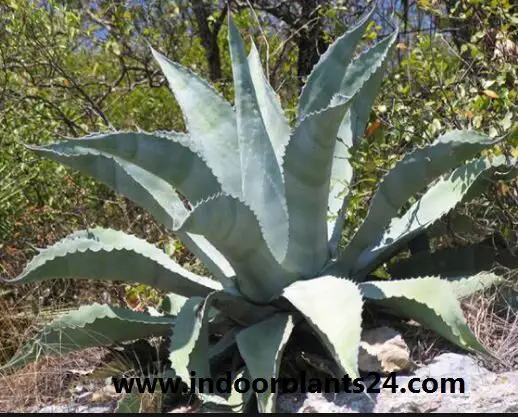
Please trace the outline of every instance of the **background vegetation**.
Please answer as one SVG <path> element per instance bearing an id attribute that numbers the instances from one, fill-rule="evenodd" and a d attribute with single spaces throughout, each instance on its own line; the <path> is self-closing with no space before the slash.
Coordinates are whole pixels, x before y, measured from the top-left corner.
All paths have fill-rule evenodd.
<path id="1" fill-rule="evenodd" d="M 54 0 L 0 0 L 0 276 L 15 277 L 38 248 L 47 246 L 80 227 L 109 226 L 139 235 L 164 248 L 185 266 L 199 270 L 199 264 L 177 241 L 172 240 L 145 212 L 86 176 L 34 156 L 23 144 L 40 144 L 65 136 L 76 137 L 108 129 L 185 130 L 178 107 L 149 51 L 150 45 L 210 80 L 225 97 L 232 100 L 230 62 L 226 42 L 226 2 L 211 0 L 94 1 Z M 440 133 L 453 128 L 473 128 L 497 137 L 508 134 L 518 116 L 518 6 L 509 0 L 384 0 L 364 40 L 365 45 L 388 33 L 395 21 L 400 25 L 401 35 L 393 61 L 365 134 L 368 138 L 353 156 L 357 171 L 353 207 L 365 210 L 377 179 L 409 149 L 433 141 Z M 328 44 L 362 14 L 368 4 L 359 0 L 229 0 L 237 25 L 258 44 L 271 81 L 289 115 L 293 116 L 301 84 Z M 156 302 L 156 295 L 145 287 L 113 286 L 96 283 L 61 280 L 31 288 L 0 287 L 0 362 L 9 357 L 49 311 L 64 308 L 78 299 L 118 302 L 137 308 Z M 452 233 L 449 241 L 431 242 L 435 246 L 452 246 L 465 239 L 475 239 L 491 233 L 512 250 L 518 243 L 518 183 L 494 183 L 489 193 L 443 221 Z M 518 140 L 514 139 L 497 151 L 517 156 Z M 360 219 L 351 216 L 343 238 L 351 234 Z M 460 214 L 465 221 L 454 231 L 450 219 Z"/>

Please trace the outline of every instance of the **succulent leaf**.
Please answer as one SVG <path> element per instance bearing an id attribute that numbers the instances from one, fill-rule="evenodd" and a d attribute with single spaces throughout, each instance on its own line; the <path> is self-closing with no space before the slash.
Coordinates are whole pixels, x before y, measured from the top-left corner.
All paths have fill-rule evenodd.
<path id="1" fill-rule="evenodd" d="M 85 305 L 76 310 L 67 313 L 57 318 L 41 330 L 38 335 L 22 347 L 19 352 L 0 368 L 2 372 L 12 371 L 24 366 L 44 355 L 59 355 L 90 347 L 105 346 L 111 345 L 117 342 L 127 341 L 154 336 L 166 336 L 173 331 L 174 317 L 154 317 L 149 314 L 103 304 L 103 305 L 95 303 L 91 305 Z"/>
<path id="2" fill-rule="evenodd" d="M 188 298 L 174 293 L 168 293 L 163 299 L 160 306 L 160 310 L 164 312 L 168 315 L 177 316 L 185 303 L 187 302 Z"/>
<path id="3" fill-rule="evenodd" d="M 463 161 L 472 157 L 482 150 L 494 145 L 495 141 L 490 137 L 473 132 L 465 131 L 451 131 L 440 137 L 432 144 L 415 150 L 405 155 L 381 180 L 371 202 L 367 216 L 351 240 L 345 248 L 341 256 L 344 263 L 351 264 L 358 254 L 378 237 L 408 200 L 438 177 L 446 173 Z M 436 205 L 442 205 L 442 201 L 437 200 Z"/>
<path id="4" fill-rule="evenodd" d="M 75 166 L 77 160 L 82 156 L 92 154 L 91 150 L 97 150 L 105 156 L 116 156 L 140 167 L 161 178 L 170 184 L 190 201 L 194 203 L 213 194 L 221 191 L 221 187 L 216 176 L 207 165 L 203 156 L 188 135 L 171 132 L 157 132 L 153 133 L 137 132 L 114 132 L 105 134 L 91 135 L 77 139 L 70 139 L 46 145 L 28 147 L 38 153 L 91 175 L 102 168 L 96 168 L 95 164 L 103 164 L 92 160 L 88 165 Z"/>
<path id="5" fill-rule="evenodd" d="M 289 140 L 291 131 L 278 98 L 275 92 L 267 80 L 262 67 L 259 52 L 254 42 L 252 40 L 250 51 L 248 57 L 248 64 L 262 118 L 278 162 L 281 167 L 284 150 Z"/>
<path id="6" fill-rule="evenodd" d="M 76 147 L 65 156 L 49 150 L 32 147 L 36 152 L 79 170 L 91 176 L 107 185 L 145 209 L 158 221 L 170 230 L 176 230 L 189 213 L 184 203 L 171 185 L 160 177 L 125 160 L 107 153 L 92 149 Z M 227 260 L 201 235 L 194 235 L 177 231 L 177 234 L 185 245 L 200 259 L 211 273 L 224 285 L 230 288 L 233 284 L 232 278 L 235 274 Z"/>
<path id="7" fill-rule="evenodd" d="M 300 121 L 309 114 L 321 110 L 329 105 L 332 98 L 339 90 L 347 69 L 353 59 L 355 50 L 362 37 L 365 30 L 375 9 L 373 6 L 365 15 L 354 27 L 335 40 L 322 55 L 310 74 L 302 90 L 299 102 L 298 117 Z"/>
<path id="8" fill-rule="evenodd" d="M 223 334 L 223 336 L 215 343 L 209 347 L 209 359 L 213 360 L 222 356 L 226 354 L 231 349 L 236 346 L 236 341 L 235 337 L 240 330 L 241 332 L 241 327 L 235 326 Z"/>
<path id="9" fill-rule="evenodd" d="M 55 148 L 30 147 L 37 153 L 76 169 L 93 177 L 147 210 L 156 219 L 165 226 L 171 229 L 176 228 L 187 214 L 187 210 L 172 186 L 157 176 L 143 169 L 136 165 L 117 157 L 94 150 L 76 146 L 73 150 L 59 151 Z"/>
<path id="10" fill-rule="evenodd" d="M 226 258 L 209 242 L 205 236 L 177 230 L 176 233 L 180 239 L 187 247 L 204 265 L 217 280 L 226 288 L 234 288 L 235 272 Z"/>
<path id="11" fill-rule="evenodd" d="M 243 326 L 248 326 L 259 322 L 270 316 L 276 312 L 276 308 L 270 305 L 259 305 L 251 303 L 239 294 L 231 294 L 226 291 L 219 291 L 213 298 L 212 303 L 213 307 L 222 313 L 236 323 Z"/>
<path id="12" fill-rule="evenodd" d="M 328 210 L 327 215 L 329 219 L 327 223 L 328 248 L 332 259 L 337 255 L 343 229 L 350 188 L 354 178 L 354 171 L 349 161 L 350 155 L 349 147 L 344 144 L 341 140 L 337 139 L 333 153 L 333 158 L 328 200 Z"/>
<path id="13" fill-rule="evenodd" d="M 252 325 L 263 320 L 269 315 L 273 313 L 273 307 L 254 306 L 241 297 L 231 295 L 223 291 L 215 291 L 204 298 L 198 297 L 192 297 L 185 302 L 177 316 L 175 324 L 175 330 L 170 343 L 170 360 L 173 368 L 184 381 L 188 381 L 190 377 L 190 371 L 196 372 L 197 377 L 210 377 L 209 359 L 212 352 L 209 348 L 208 329 L 209 319 L 214 317 L 214 309 L 221 311 L 236 323 L 244 325 Z"/>
<path id="14" fill-rule="evenodd" d="M 22 284 L 57 278 L 65 278 L 69 277 L 102 280 L 117 280 L 147 284 L 156 288 L 186 296 L 197 295 L 206 295 L 213 291 L 223 288 L 218 282 L 189 272 L 177 264 L 162 251 L 155 246 L 137 237 L 111 229 L 96 228 L 74 233 L 43 250 L 32 259 L 21 274 L 16 279 L 5 281 L 9 283 Z"/>
<path id="15" fill-rule="evenodd" d="M 252 378 L 256 380 L 260 378 L 264 379 L 266 385 L 270 383 L 272 377 L 277 379 L 282 358 L 283 352 L 294 328 L 294 321 L 292 315 L 285 313 L 279 313 L 259 323 L 245 329 L 238 333 L 236 337 L 238 348 Z M 265 392 L 257 394 L 259 412 L 264 413 L 271 413 L 275 412 L 275 394 L 270 390 L 266 390 Z M 257 343 L 262 340 L 268 343 Z"/>
<path id="16" fill-rule="evenodd" d="M 494 286 L 502 284 L 505 280 L 502 276 L 489 272 L 483 272 L 470 276 L 448 277 L 443 278 L 449 281 L 453 288 L 455 296 L 460 300 L 470 296 L 476 293 L 482 292 Z"/>
<path id="17" fill-rule="evenodd" d="M 229 261 L 236 273 L 236 285 L 241 293 L 254 302 L 266 302 L 297 278 L 295 274 L 289 273 L 279 265 L 272 255 L 263 238 L 260 226 L 254 213 L 243 203 L 232 197 L 220 194 L 213 197 L 197 205 L 183 224 L 182 229 L 194 233 L 204 234 L 207 238 Z"/>
<path id="18" fill-rule="evenodd" d="M 341 278 L 330 276 L 324 276 L 308 280 L 298 281 L 286 288 L 282 295 L 303 315 L 319 337 L 344 374 L 348 374 L 352 379 L 358 375 L 357 363 L 362 325 L 362 317 L 363 299 L 358 286 L 351 281 Z M 314 303 L 318 299 L 326 300 L 324 304 Z"/>
<path id="19" fill-rule="evenodd" d="M 346 96 L 354 97 L 354 101 L 350 108 L 349 112 L 344 119 L 337 135 L 347 147 L 355 146 L 362 137 L 367 122 L 375 99 L 380 89 L 387 63 L 396 41 L 399 32 L 396 29 L 394 32 L 363 53 L 356 59 L 352 63 L 347 69 L 339 89 L 339 93 Z"/>
<path id="20" fill-rule="evenodd" d="M 500 155 L 495 157 L 489 156 L 486 160 L 488 167 L 485 171 L 482 172 L 477 180 L 467 191 L 463 197 L 462 202 L 468 202 L 477 197 L 484 192 L 493 184 L 497 181 L 507 181 L 512 180 L 518 177 L 518 157 L 507 157 L 503 155 Z"/>
<path id="21" fill-rule="evenodd" d="M 185 302 L 180 311 L 176 319 L 174 332 L 170 339 L 169 350 L 169 359 L 172 367 L 180 378 L 186 383 L 190 380 L 192 371 L 197 378 L 210 378 L 210 372 L 208 351 L 209 345 L 207 329 L 207 314 L 210 306 L 211 300 L 215 293 L 214 291 L 204 299 L 200 297 L 192 297 Z"/>
<path id="22" fill-rule="evenodd" d="M 363 295 L 367 299 L 376 302 L 405 317 L 413 319 L 444 337 L 453 343 L 463 348 L 472 348 L 485 354 L 485 350 L 480 344 L 467 325 L 462 310 L 450 283 L 437 277 L 424 277 L 411 279 L 388 281 L 371 281 L 359 284 Z"/>
<path id="23" fill-rule="evenodd" d="M 286 188 L 286 195 L 289 217 L 289 243 L 287 256 L 283 264 L 287 269 L 308 277 L 314 276 L 325 264 L 329 258 L 327 243 L 327 205 L 333 153 L 337 130 L 350 103 L 349 99 L 339 97 L 336 102 L 325 109 L 308 115 L 298 124 L 286 149 L 283 166 Z"/>
<path id="24" fill-rule="evenodd" d="M 479 158 L 466 163 L 449 174 L 442 176 L 417 202 L 413 204 L 403 216 L 394 218 L 385 233 L 373 241 L 377 242 L 364 250 L 355 264 L 354 273 L 360 277 L 373 270 L 377 265 L 399 250 L 412 238 L 430 226 L 453 209 L 461 202 L 466 201 L 466 197 L 471 187 L 475 186 L 475 190 L 482 191 L 479 181 L 486 181 L 486 175 L 499 167 L 510 167 L 516 169 L 516 160 L 507 161 L 504 156 L 498 156 L 491 159 L 487 158 Z M 474 197 L 475 193 L 469 193 L 470 197 Z"/>
<path id="25" fill-rule="evenodd" d="M 236 116 L 232 106 L 201 78 L 177 63 L 171 61 L 163 55 L 152 49 L 153 56 L 159 64 L 184 114 L 189 135 L 194 145 L 222 185 L 223 190 L 237 197 L 242 197 L 242 182 L 239 148 L 237 133 Z"/>
<path id="26" fill-rule="evenodd" d="M 371 48 L 354 60 L 347 70 L 340 89 L 340 94 L 353 97 L 352 102 L 343 120 L 337 135 L 338 137 L 335 145 L 328 201 L 330 221 L 328 225 L 329 247 L 332 258 L 337 255 L 342 230 L 345 220 L 345 211 L 348 201 L 350 184 L 354 181 L 354 173 L 349 161 L 350 149 L 358 144 L 363 135 L 365 127 L 369 118 L 372 106 L 379 91 L 387 64 L 399 32 L 395 32 Z"/>
<path id="27" fill-rule="evenodd" d="M 465 276 L 475 274 L 482 271 L 490 271 L 498 264 L 508 268 L 518 268 L 518 256 L 513 256 L 509 251 L 499 250 L 486 243 L 479 243 L 455 248 L 447 248 L 436 251 L 432 253 L 426 252 L 419 252 L 408 258 L 399 261 L 389 265 L 387 269 L 391 276 L 401 278 L 419 275 L 458 276 Z"/>
<path id="28" fill-rule="evenodd" d="M 288 225 L 288 215 L 286 206 L 284 184 L 280 167 L 278 163 L 266 128 L 261 113 L 245 52 L 244 43 L 231 18 L 229 18 L 229 46 L 232 63 L 235 91 L 235 101 L 237 120 L 237 130 L 241 160 L 243 198 L 257 217 L 262 229 L 264 237 L 275 259 L 280 263 L 285 258 L 287 249 Z"/>

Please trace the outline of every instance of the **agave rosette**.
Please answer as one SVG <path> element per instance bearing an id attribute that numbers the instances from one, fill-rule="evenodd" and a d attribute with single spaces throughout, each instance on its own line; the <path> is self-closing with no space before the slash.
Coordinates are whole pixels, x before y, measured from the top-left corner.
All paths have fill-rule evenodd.
<path id="1" fill-rule="evenodd" d="M 397 37 L 397 30 L 356 57 L 355 52 L 374 10 L 370 11 L 350 30 L 335 41 L 318 61 L 301 92 L 296 125 L 290 127 L 275 93 L 264 74 L 257 48 L 252 44 L 248 56 L 238 30 L 229 18 L 229 40 L 235 91 L 234 107 L 200 77 L 152 50 L 184 114 L 188 132 L 109 132 L 30 148 L 37 153 L 92 176 L 144 208 L 171 231 L 203 262 L 213 277 L 205 277 L 189 272 L 152 244 L 119 231 L 99 228 L 76 232 L 35 256 L 14 283 L 21 284 L 61 277 L 128 281 L 150 285 L 168 293 L 160 316 L 97 304 L 83 307 L 52 322 L 5 366 L 11 368 L 26 363 L 41 354 L 61 353 L 90 346 L 103 345 L 153 335 L 168 337 L 172 368 L 177 375 L 188 380 L 192 369 L 198 376 L 213 377 L 211 365 L 225 349 L 236 347 L 245 364 L 234 375 L 268 379 L 278 375 L 283 352 L 295 327 L 306 321 L 345 375 L 356 376 L 363 307 L 368 303 L 383 305 L 401 317 L 413 319 L 465 349 L 484 350 L 466 324 L 458 299 L 500 281 L 485 264 L 478 270 L 456 258 L 454 275 L 440 267 L 441 252 L 418 254 L 438 266 L 432 274 L 420 274 L 421 261 L 401 260 L 405 273 L 389 280 L 376 278 L 373 271 L 406 248 L 409 241 L 422 233 L 462 202 L 472 199 L 482 190 L 488 177 L 501 167 L 516 175 L 516 160 L 480 157 L 480 152 L 495 145 L 495 140 L 481 133 L 457 130 L 445 133 L 430 144 L 408 153 L 383 177 L 372 198 L 368 214 L 350 241 L 341 249 L 340 241 L 353 171 L 347 156 L 360 141 Z M 203 395 L 204 400 L 242 412 L 251 396 L 234 393 L 228 398 Z M 275 411 L 275 393 L 256 393 L 258 409 L 263 412 Z M 209 336 L 216 325 L 225 321 L 227 333 L 215 344 Z M 428 186 L 427 190 L 404 214 L 401 207 Z M 478 250 L 475 244 L 462 249 L 470 254 Z M 190 202 L 188 209 L 181 198 Z"/>

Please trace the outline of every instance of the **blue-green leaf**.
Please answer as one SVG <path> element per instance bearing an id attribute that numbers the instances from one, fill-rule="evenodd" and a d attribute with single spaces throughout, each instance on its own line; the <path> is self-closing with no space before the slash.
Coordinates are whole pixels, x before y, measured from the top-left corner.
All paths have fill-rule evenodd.
<path id="1" fill-rule="evenodd" d="M 261 64 L 259 52 L 252 41 L 250 52 L 248 56 L 248 62 L 250 70 L 250 74 L 253 82 L 258 103 L 265 126 L 279 165 L 282 165 L 282 159 L 285 149 L 290 137 L 290 127 L 286 119 L 280 102 L 275 92 L 266 78 Z"/>
<path id="2" fill-rule="evenodd" d="M 376 302 L 407 318 L 413 319 L 461 347 L 475 349 L 481 352 L 485 351 L 467 325 L 461 308 L 450 282 L 436 277 L 423 277 L 410 279 L 390 281 L 376 281 L 359 284 L 364 297 Z"/>
<path id="3" fill-rule="evenodd" d="M 207 165 L 218 179 L 222 185 L 223 190 L 237 197 L 242 197 L 242 184 L 239 145 L 237 134 L 236 116 L 232 106 L 201 78 L 177 63 L 171 61 L 159 52 L 152 50 L 153 55 L 159 64 L 181 108 L 186 120 L 187 130 L 195 148 L 204 159 Z"/>
<path id="4" fill-rule="evenodd" d="M 355 259 L 363 249 L 370 245 L 389 224 L 393 218 L 397 216 L 399 211 L 408 200 L 440 176 L 446 173 L 463 161 L 472 157 L 482 150 L 494 145 L 495 141 L 488 136 L 469 131 L 451 131 L 441 136 L 433 143 L 417 149 L 405 155 L 381 180 L 371 201 L 367 215 L 357 231 L 345 248 L 341 256 L 342 263 L 352 265 Z"/>
<path id="5" fill-rule="evenodd" d="M 241 159 L 243 201 L 248 204 L 257 217 L 266 241 L 275 259 L 280 262 L 285 258 L 287 249 L 288 219 L 282 174 L 264 122 L 247 60 L 243 41 L 231 18 L 229 18 L 229 46 L 232 63 L 235 91 L 235 103 L 237 119 L 237 129 Z"/>
<path id="6" fill-rule="evenodd" d="M 355 49 L 360 41 L 364 32 L 375 9 L 374 6 L 355 26 L 333 42 L 321 56 L 319 60 L 308 77 L 307 81 L 302 90 L 299 104 L 298 115 L 299 121 L 309 114 L 321 110 L 329 105 L 332 98 L 339 90 L 347 70 L 354 56 Z"/>
<path id="7" fill-rule="evenodd" d="M 347 147 L 355 146 L 362 137 L 367 122 L 373 105 L 380 88 L 392 50 L 398 35 L 397 30 L 359 56 L 347 69 L 338 93 L 343 95 L 354 97 L 350 110 L 344 119 L 339 131 L 338 136 Z"/>
<path id="8" fill-rule="evenodd" d="M 351 101 L 340 97 L 335 104 L 319 112 L 309 115 L 296 127 L 293 135 L 286 149 L 283 168 L 286 187 L 286 198 L 288 206 L 289 220 L 289 243 L 287 256 L 283 264 L 287 269 L 308 277 L 314 276 L 325 264 L 329 258 L 329 253 L 327 245 L 327 201 L 329 190 L 333 152 L 337 130 Z"/>
<path id="9" fill-rule="evenodd" d="M 7 363 L 0 367 L 1 372 L 11 371 L 24 366 L 44 355 L 59 355 L 86 348 L 111 345 L 117 342 L 128 341 L 155 336 L 167 336 L 172 332 L 174 319 L 170 317 L 153 317 L 148 314 L 114 306 L 95 304 L 82 306 L 77 310 L 63 314 L 44 327 L 33 339 L 22 347 Z"/>
<path id="10" fill-rule="evenodd" d="M 236 337 L 238 348 L 252 378 L 256 380 L 260 378 L 264 379 L 266 386 L 269 386 L 271 380 L 278 377 L 279 370 L 282 358 L 283 352 L 294 328 L 294 322 L 292 316 L 287 313 L 279 313 L 266 320 L 245 329 L 238 333 Z M 264 392 L 257 394 L 259 413 L 271 413 L 275 412 L 275 400 L 276 396 L 269 389 Z M 257 343 L 262 340 L 268 343 Z"/>
<path id="11" fill-rule="evenodd" d="M 296 274 L 289 273 L 275 260 L 264 240 L 258 220 L 252 211 L 245 204 L 230 196 L 220 194 L 198 204 L 193 210 L 182 226 L 182 230 L 194 233 L 204 234 L 207 238 L 229 261 L 236 273 L 236 285 L 241 293 L 253 301 L 260 302 L 266 302 L 297 278 Z"/>
<path id="12" fill-rule="evenodd" d="M 358 286 L 349 280 L 333 276 L 323 276 L 318 278 L 298 281 L 285 289 L 282 295 L 303 315 L 319 337 L 334 359 L 342 372 L 354 378 L 359 374 L 357 365 L 362 323 L 362 316 L 363 300 Z M 325 300 L 325 303 L 318 303 L 314 300 Z"/>
<path id="13" fill-rule="evenodd" d="M 22 284 L 41 281 L 56 278 L 75 278 L 134 282 L 146 284 L 156 288 L 186 296 L 199 295 L 206 295 L 212 291 L 222 289 L 221 284 L 208 278 L 199 276 L 186 270 L 177 264 L 161 250 L 155 246 L 135 236 L 111 229 L 94 228 L 93 229 L 76 232 L 61 240 L 48 248 L 41 250 L 28 264 L 18 277 L 7 282 L 15 284 Z"/>
<path id="14" fill-rule="evenodd" d="M 379 91 L 390 55 L 398 33 L 396 30 L 395 32 L 358 57 L 348 68 L 341 85 L 340 94 L 353 97 L 352 102 L 343 120 L 337 135 L 338 137 L 335 146 L 331 179 L 331 191 L 329 197 L 329 215 L 332 219 L 329 223 L 329 248 L 333 257 L 337 254 L 342 230 L 345 220 L 345 211 L 348 200 L 350 186 L 354 179 L 354 173 L 349 161 L 350 150 L 359 143 L 369 118 L 372 106 Z"/>
<path id="15" fill-rule="evenodd" d="M 83 162 L 85 156 L 92 155 L 92 150 L 98 150 L 98 155 L 107 157 L 114 156 L 133 164 L 154 174 L 170 184 L 189 200 L 194 203 L 199 200 L 221 191 L 221 187 L 218 181 L 189 137 L 185 134 L 157 132 L 153 133 L 135 132 L 114 132 L 110 133 L 92 135 L 77 139 L 70 139 L 46 145 L 28 147 L 38 153 L 91 175 L 98 176 L 102 170 L 108 170 L 103 166 L 107 163 L 101 158 L 91 158 Z"/>
<path id="16" fill-rule="evenodd" d="M 372 240 L 372 244 L 362 252 L 354 266 L 354 274 L 360 277 L 365 275 L 400 249 L 411 239 L 429 227 L 453 209 L 463 201 L 467 201 L 466 197 L 473 198 L 477 194 L 469 192 L 471 188 L 479 192 L 483 189 L 479 184 L 487 182 L 487 177 L 499 167 L 504 167 L 516 175 L 518 171 L 517 161 L 513 159 L 508 161 L 503 155 L 492 158 L 479 158 L 464 164 L 449 174 L 443 176 L 415 203 L 400 217 L 394 218 L 385 232 L 380 234 L 377 238 Z"/>

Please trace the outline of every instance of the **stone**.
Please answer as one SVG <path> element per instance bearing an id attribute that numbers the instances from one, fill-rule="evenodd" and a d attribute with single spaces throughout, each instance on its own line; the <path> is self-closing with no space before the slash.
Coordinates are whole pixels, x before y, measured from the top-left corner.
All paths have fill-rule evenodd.
<path id="1" fill-rule="evenodd" d="M 455 413 L 462 412 L 479 413 L 496 412 L 505 413 L 518 411 L 518 371 L 512 371 L 496 374 L 482 367 L 474 357 L 452 353 L 446 353 L 436 357 L 433 362 L 414 371 L 409 375 L 396 375 L 395 380 L 398 386 L 394 394 L 390 388 L 381 388 L 386 377 L 382 377 L 378 386 L 380 393 L 350 393 L 344 392 L 325 394 L 327 393 L 288 394 L 280 395 L 277 400 L 277 411 L 292 413 L 314 412 L 351 413 L 364 412 L 385 413 L 420 412 Z M 420 382 L 414 382 L 415 389 L 421 387 L 425 378 L 432 378 L 441 386 L 441 378 L 462 378 L 464 382 L 464 392 L 460 392 L 460 382 L 456 383 L 454 393 L 449 392 L 450 383 L 446 379 L 442 382 L 446 390 L 427 393 L 423 391 L 416 393 L 409 392 L 409 383 L 412 378 L 420 378 Z M 374 379 L 364 380 L 366 386 L 370 385 Z M 434 381 L 427 382 L 431 388 Z M 402 392 L 403 387 L 406 391 Z"/>
<path id="2" fill-rule="evenodd" d="M 358 361 L 358 366 L 361 371 L 368 372 L 374 372 L 386 375 L 392 372 L 403 372 L 412 369 L 415 365 L 410 359 L 410 350 L 400 333 L 393 329 L 387 326 L 362 331 Z"/>

